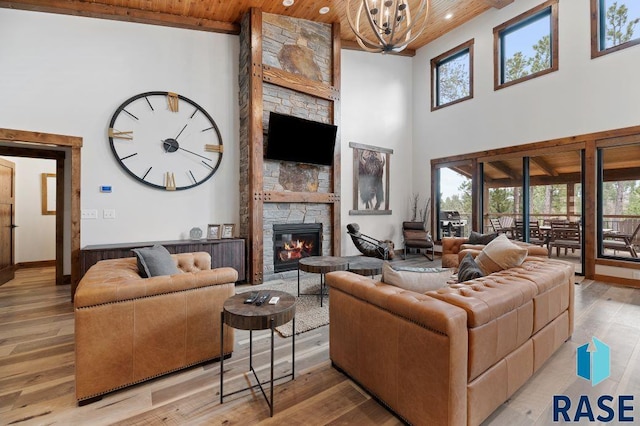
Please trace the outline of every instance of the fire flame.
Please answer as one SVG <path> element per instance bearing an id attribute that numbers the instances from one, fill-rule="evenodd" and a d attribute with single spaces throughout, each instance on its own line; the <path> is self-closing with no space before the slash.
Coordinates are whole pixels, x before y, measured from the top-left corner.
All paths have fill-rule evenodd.
<path id="1" fill-rule="evenodd" d="M 302 240 L 297 240 L 283 243 L 283 249 L 279 253 L 279 257 L 281 261 L 300 259 L 300 258 L 309 256 L 312 250 L 313 246 L 313 242 L 310 242 Z"/>

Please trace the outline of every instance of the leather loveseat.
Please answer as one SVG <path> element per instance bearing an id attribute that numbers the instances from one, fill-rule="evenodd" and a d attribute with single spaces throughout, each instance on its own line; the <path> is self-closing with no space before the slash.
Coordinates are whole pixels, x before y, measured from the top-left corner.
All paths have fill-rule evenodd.
<path id="1" fill-rule="evenodd" d="M 442 267 L 446 268 L 457 267 L 462 259 L 467 253 L 471 253 L 474 258 L 486 246 L 481 244 L 469 244 L 467 237 L 442 237 Z M 548 250 L 540 246 L 524 242 L 511 240 L 511 242 L 517 245 L 522 246 L 527 248 L 529 256 L 544 257 L 548 257 Z"/>
<path id="2" fill-rule="evenodd" d="M 418 425 L 478 425 L 520 388 L 571 335 L 573 330 L 574 266 L 563 261 L 529 257 L 521 266 L 497 272 L 481 278 L 420 294 L 344 271 L 326 274 L 326 281 L 330 288 L 330 356 L 332 363 L 407 422 Z"/>
<path id="3" fill-rule="evenodd" d="M 170 372 L 220 357 L 220 325 L 223 302 L 235 293 L 236 270 L 231 268 L 218 268 L 211 270 L 211 258 L 207 252 L 171 255 L 181 272 L 170 276 L 140 277 L 135 257 L 100 261 L 90 268 L 80 282 L 74 298 L 75 316 L 76 394 L 77 401 L 93 400 L 105 393 Z M 233 330 L 225 326 L 224 355 L 230 355 L 234 346 Z"/>

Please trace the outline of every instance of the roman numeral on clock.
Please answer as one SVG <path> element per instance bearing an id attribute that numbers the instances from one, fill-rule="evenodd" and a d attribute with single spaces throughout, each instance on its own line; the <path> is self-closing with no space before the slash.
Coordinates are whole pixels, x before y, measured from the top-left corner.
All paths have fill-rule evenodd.
<path id="1" fill-rule="evenodd" d="M 174 112 L 178 112 L 179 110 L 179 98 L 177 93 L 169 92 L 168 91 L 167 97 L 168 107 L 170 111 Z"/>
<path id="2" fill-rule="evenodd" d="M 166 190 L 176 190 L 175 176 L 174 173 L 170 172 L 166 172 L 165 177 L 165 186 Z"/>
<path id="3" fill-rule="evenodd" d="M 109 127 L 108 132 L 108 136 L 115 139 L 132 140 L 133 140 L 133 131 L 119 131 Z"/>
<path id="4" fill-rule="evenodd" d="M 223 145 L 218 145 L 206 144 L 205 147 L 205 151 L 209 152 L 213 152 L 222 153 L 223 151 Z"/>

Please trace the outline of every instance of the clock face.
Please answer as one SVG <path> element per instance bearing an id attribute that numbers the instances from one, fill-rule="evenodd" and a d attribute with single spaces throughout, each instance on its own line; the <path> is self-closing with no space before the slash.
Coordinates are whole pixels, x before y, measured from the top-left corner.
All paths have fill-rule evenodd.
<path id="1" fill-rule="evenodd" d="M 142 93 L 127 100 L 116 110 L 110 122 L 108 132 L 111 149 L 118 162 L 126 172 L 139 181 L 152 187 L 165 190 L 182 190 L 194 187 L 206 181 L 213 176 L 220 164 L 223 152 L 223 143 L 218 127 L 210 115 L 201 107 L 190 99 L 175 93 L 158 91 Z"/>

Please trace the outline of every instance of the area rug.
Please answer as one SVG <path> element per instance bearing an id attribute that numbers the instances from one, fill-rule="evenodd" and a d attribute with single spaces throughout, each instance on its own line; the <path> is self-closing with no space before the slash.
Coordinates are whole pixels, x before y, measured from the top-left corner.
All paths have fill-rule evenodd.
<path id="1" fill-rule="evenodd" d="M 329 297 L 325 296 L 321 308 L 319 296 L 315 295 L 301 295 L 304 294 L 315 294 L 319 293 L 320 285 L 320 275 L 300 279 L 300 288 L 301 296 L 297 297 L 298 292 L 297 287 L 297 279 L 281 280 L 276 280 L 260 285 L 243 287 L 237 289 L 237 293 L 242 293 L 254 291 L 277 290 L 286 292 L 296 297 L 296 312 L 295 316 L 296 330 L 296 335 L 325 325 L 329 323 Z M 277 327 L 276 330 L 282 337 L 290 337 L 292 334 L 292 320 L 290 322 Z"/>

